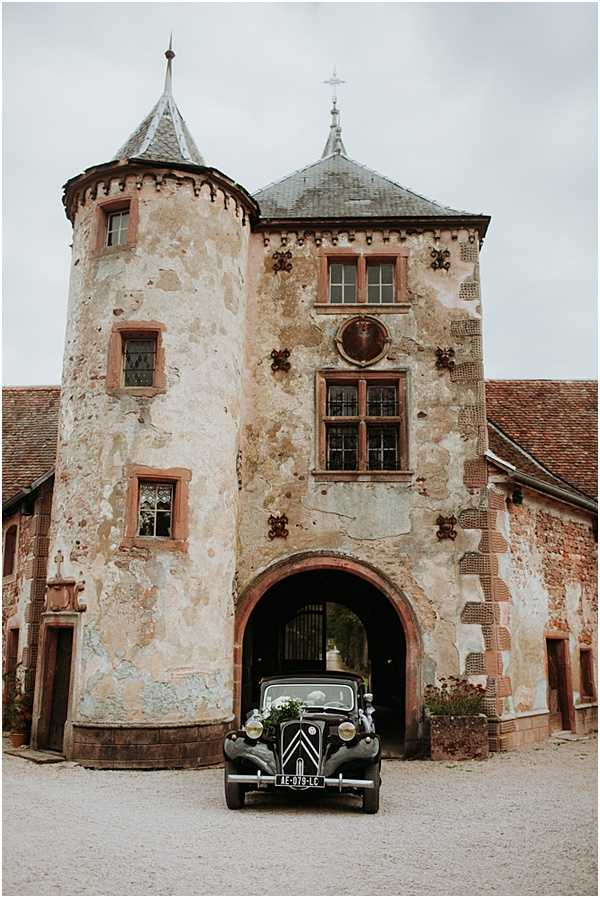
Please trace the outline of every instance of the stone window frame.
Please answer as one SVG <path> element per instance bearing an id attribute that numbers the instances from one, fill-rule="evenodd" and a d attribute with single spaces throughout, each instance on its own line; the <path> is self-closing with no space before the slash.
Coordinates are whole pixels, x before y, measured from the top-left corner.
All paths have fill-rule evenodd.
<path id="1" fill-rule="evenodd" d="M 125 472 L 127 481 L 124 530 L 120 548 L 148 548 L 158 550 L 175 551 L 186 552 L 189 530 L 189 484 L 193 473 L 188 468 L 158 468 L 135 464 L 127 466 Z M 139 505 L 139 485 L 141 481 L 150 482 L 172 483 L 174 490 L 171 527 L 171 537 L 138 536 Z"/>
<path id="2" fill-rule="evenodd" d="M 579 658 L 580 702 L 592 704 L 596 702 L 596 685 L 594 675 L 594 667 L 593 652 L 591 646 L 579 645 Z M 591 693 L 584 692 L 584 675 L 583 658 L 585 655 L 588 660 L 584 663 L 589 664 L 589 674 L 591 686 Z"/>
<path id="3" fill-rule="evenodd" d="M 408 395 L 408 379 L 406 370 L 384 370 L 372 372 L 329 369 L 316 372 L 315 381 L 315 405 L 316 467 L 311 473 L 316 481 L 367 482 L 382 481 L 411 482 L 413 473 L 409 468 Z M 376 470 L 362 469 L 350 471 L 338 471 L 328 470 L 326 466 L 327 440 L 327 387 L 331 384 L 357 384 L 359 392 L 364 394 L 366 403 L 366 390 L 368 382 L 395 382 L 398 386 L 398 400 L 401 411 L 399 428 L 400 432 L 400 468 L 396 470 Z M 359 423 L 359 457 L 366 458 L 367 421 L 365 416 Z"/>
<path id="4" fill-rule="evenodd" d="M 152 397 L 166 392 L 166 372 L 163 334 L 166 330 L 166 326 L 162 323 L 157 321 L 141 321 L 129 320 L 113 324 L 109 340 L 106 381 L 106 390 L 109 395 L 116 396 Z M 152 336 L 156 339 L 156 348 L 154 378 L 154 386 L 125 386 L 123 375 L 123 358 L 125 341 L 130 338 L 137 337 L 148 338 Z"/>
<path id="5" fill-rule="evenodd" d="M 139 219 L 139 200 L 137 195 L 129 194 L 128 195 L 108 197 L 97 201 L 95 213 L 94 251 L 96 255 L 107 254 L 129 250 L 136 244 Z M 129 217 L 127 239 L 127 243 L 111 246 L 106 245 L 108 223 L 110 214 L 125 210 L 129 210 Z"/>
<path id="6" fill-rule="evenodd" d="M 407 269 L 409 250 L 405 248 L 365 251 L 352 248 L 338 248 L 332 247 L 319 251 L 319 269 L 317 299 L 314 306 L 318 313 L 335 314 L 365 312 L 372 314 L 395 314 L 408 312 L 411 307 L 408 297 Z M 329 303 L 329 265 L 336 262 L 347 263 L 355 260 L 357 268 L 357 303 Z M 395 264 L 395 297 L 392 303 L 368 304 L 367 299 L 367 266 L 369 262 Z"/>
<path id="7" fill-rule="evenodd" d="M 17 564 L 19 544 L 20 528 L 18 520 L 13 520 L 4 527 L 2 537 L 2 563 L 3 569 L 2 582 L 7 584 L 15 580 L 17 572 Z M 9 573 L 4 574 L 4 570 L 6 558 L 6 541 L 8 533 L 14 527 L 15 533 L 14 548 L 12 558 L 12 566 Z"/>

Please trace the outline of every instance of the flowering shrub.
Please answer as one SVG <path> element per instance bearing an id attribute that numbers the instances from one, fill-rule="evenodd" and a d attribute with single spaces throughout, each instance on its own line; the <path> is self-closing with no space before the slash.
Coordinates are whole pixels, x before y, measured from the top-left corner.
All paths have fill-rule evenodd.
<path id="1" fill-rule="evenodd" d="M 286 696 L 281 696 L 274 700 L 268 711 L 264 711 L 259 715 L 265 728 L 274 728 L 283 721 L 293 719 L 299 719 L 304 708 L 304 705 L 302 701 Z"/>
<path id="2" fill-rule="evenodd" d="M 483 713 L 483 704 L 485 696 L 485 690 L 479 685 L 470 684 L 467 680 L 454 677 L 440 678 L 440 686 L 428 685 L 425 690 L 424 702 L 432 716 L 474 716 Z"/>

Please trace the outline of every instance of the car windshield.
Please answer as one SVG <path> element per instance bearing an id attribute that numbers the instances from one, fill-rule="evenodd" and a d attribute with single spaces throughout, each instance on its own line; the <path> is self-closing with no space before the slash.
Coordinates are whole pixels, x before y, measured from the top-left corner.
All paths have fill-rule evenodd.
<path id="1" fill-rule="evenodd" d="M 314 707 L 321 708 L 325 707 L 351 711 L 354 707 L 354 689 L 349 685 L 328 682 L 320 683 L 312 681 L 304 683 L 300 682 L 271 684 L 266 687 L 263 699 L 263 710 L 269 710 L 275 701 L 290 698 L 302 701 L 307 708 Z"/>

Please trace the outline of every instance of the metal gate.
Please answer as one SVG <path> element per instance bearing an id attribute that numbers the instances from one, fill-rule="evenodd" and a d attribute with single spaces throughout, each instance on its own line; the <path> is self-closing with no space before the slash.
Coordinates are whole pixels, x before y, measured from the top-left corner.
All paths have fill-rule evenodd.
<path id="1" fill-rule="evenodd" d="M 297 610 L 293 617 L 287 620 L 283 626 L 282 641 L 283 671 L 318 672 L 326 670 L 326 633 L 325 602 L 306 605 Z"/>

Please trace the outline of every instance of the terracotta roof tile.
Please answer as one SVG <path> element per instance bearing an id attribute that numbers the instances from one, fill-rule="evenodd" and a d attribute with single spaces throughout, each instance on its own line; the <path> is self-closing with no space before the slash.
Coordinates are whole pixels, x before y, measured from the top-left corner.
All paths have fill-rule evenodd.
<path id="1" fill-rule="evenodd" d="M 3 444 L 2 451 L 3 467 L 2 486 L 4 503 L 54 467 L 56 453 L 60 386 L 45 386 L 41 387 L 3 387 L 3 415 L 2 428 Z"/>
<path id="2" fill-rule="evenodd" d="M 487 418 L 552 474 L 588 496 L 597 497 L 597 381 L 517 380 L 492 380 L 486 382 Z M 491 440 L 490 449 L 506 459 L 501 448 L 495 449 Z M 523 471 L 523 458 L 517 466 Z M 541 476 L 532 470 L 525 470 L 535 476 Z"/>

